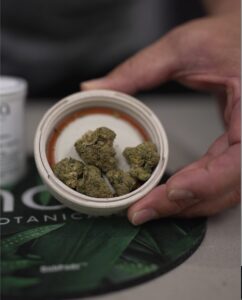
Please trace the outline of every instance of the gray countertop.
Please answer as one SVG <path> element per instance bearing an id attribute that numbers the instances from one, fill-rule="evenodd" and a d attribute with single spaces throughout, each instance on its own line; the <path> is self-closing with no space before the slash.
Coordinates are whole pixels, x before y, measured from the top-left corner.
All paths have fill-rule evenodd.
<path id="1" fill-rule="evenodd" d="M 218 216 L 209 218 L 207 233 L 202 244 L 196 252 L 187 260 L 181 265 L 164 275 L 148 282 L 131 288 L 106 295 L 90 298 L 93 299 L 114 299 L 118 300 L 129 299 L 138 300 L 155 299 L 174 300 L 179 298 L 181 300 L 195 300 L 214 299 L 225 300 L 229 299 L 234 300 L 240 299 L 240 227 L 240 207 L 236 207 Z M 223 128 L 217 108 L 215 100 L 209 97 L 196 95 L 189 96 L 185 95 L 162 96 L 158 95 L 140 95 L 140 99 L 154 111 L 160 119 L 166 129 L 170 148 L 170 154 L 168 166 L 168 171 L 173 172 L 196 159 L 205 152 L 209 145 L 223 132 Z M 33 139 L 37 124 L 44 113 L 55 101 L 36 100 L 27 102 L 26 116 L 27 148 L 28 153 L 32 153 L 33 147 Z"/>

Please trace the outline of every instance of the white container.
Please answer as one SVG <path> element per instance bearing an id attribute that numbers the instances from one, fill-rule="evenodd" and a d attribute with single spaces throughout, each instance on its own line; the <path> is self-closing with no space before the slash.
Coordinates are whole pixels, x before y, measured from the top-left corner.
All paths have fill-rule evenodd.
<path id="1" fill-rule="evenodd" d="M 166 168 L 168 157 L 168 142 L 164 129 L 159 120 L 151 110 L 141 102 L 132 97 L 119 92 L 104 90 L 92 90 L 94 91 L 81 92 L 68 96 L 54 105 L 43 117 L 37 129 L 34 144 L 34 152 L 36 164 L 39 173 L 50 192 L 57 199 L 65 205 L 76 211 L 92 215 L 108 215 L 120 212 L 149 193 L 159 182 Z M 114 130 L 117 136 L 114 142 L 118 157 L 120 157 L 119 165 L 126 170 L 127 164 L 121 154 L 122 150 L 128 146 L 135 146 L 144 140 L 142 133 L 146 132 L 150 141 L 155 143 L 160 154 L 160 160 L 150 179 L 137 189 L 130 193 L 122 196 L 111 198 L 94 198 L 81 194 L 70 188 L 60 181 L 54 174 L 51 168 L 49 161 L 53 160 L 58 161 L 65 157 L 70 157 L 78 158 L 73 146 L 75 142 L 84 132 L 104 126 Z M 114 115 L 97 112 L 101 110 L 105 111 L 110 109 L 114 110 Z M 51 145 L 53 140 L 55 140 L 55 146 Z M 77 116 L 73 120 L 73 112 Z M 80 116 L 85 110 L 86 114 Z M 56 131 L 60 132 L 55 137 Z M 94 109 L 98 107 L 96 114 Z M 122 117 L 119 116 L 126 116 L 127 120 Z M 145 130 L 139 131 L 140 127 Z M 65 128 L 60 131 L 60 127 Z"/>
<path id="2" fill-rule="evenodd" d="M 26 167 L 26 156 L 24 136 L 24 109 L 27 87 L 27 83 L 23 79 L 5 76 L 1 76 L 0 79 L 0 186 L 8 186 L 16 183 L 24 174 Z"/>

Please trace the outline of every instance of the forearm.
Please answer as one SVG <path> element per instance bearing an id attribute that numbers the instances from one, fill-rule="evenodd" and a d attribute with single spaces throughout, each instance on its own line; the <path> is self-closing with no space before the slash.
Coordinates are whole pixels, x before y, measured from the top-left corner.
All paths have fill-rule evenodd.
<path id="1" fill-rule="evenodd" d="M 228 13 L 236 11 L 240 12 L 240 5 L 241 1 L 239 0 L 203 0 L 205 7 L 209 14 L 219 14 Z"/>

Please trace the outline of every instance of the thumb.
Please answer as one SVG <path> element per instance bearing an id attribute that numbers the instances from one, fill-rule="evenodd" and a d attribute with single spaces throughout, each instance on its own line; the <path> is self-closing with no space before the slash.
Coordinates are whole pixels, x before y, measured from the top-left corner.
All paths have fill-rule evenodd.
<path id="1" fill-rule="evenodd" d="M 154 87 L 171 78 L 173 73 L 179 68 L 179 63 L 178 56 L 176 52 L 176 47 L 173 46 L 172 39 L 170 39 L 168 34 L 150 46 L 142 50 L 117 67 L 106 76 L 101 78 L 88 81 L 81 83 L 81 90 L 102 89 L 112 89 L 131 94 L 136 92 Z"/>
<path id="2" fill-rule="evenodd" d="M 225 151 L 216 157 L 209 158 L 209 156 L 203 158 L 204 162 L 204 166 L 201 159 L 200 167 L 197 161 L 197 166 L 190 169 L 188 168 L 183 171 L 178 173 L 169 179 L 167 183 L 167 194 L 170 201 L 175 201 L 181 205 L 186 198 L 195 199 L 202 202 L 207 201 L 211 202 L 218 198 L 221 198 L 232 193 L 240 183 L 240 144 L 234 144 Z"/>
<path id="3" fill-rule="evenodd" d="M 219 155 L 212 158 L 208 155 L 187 168 L 171 177 L 166 184 L 156 188 L 142 199 L 130 207 L 128 211 L 128 215 L 129 219 L 134 225 L 138 225 L 153 219 L 175 215 L 194 216 L 209 215 L 217 213 L 238 203 L 240 198 L 239 194 L 240 174 L 240 144 L 234 144 Z"/>

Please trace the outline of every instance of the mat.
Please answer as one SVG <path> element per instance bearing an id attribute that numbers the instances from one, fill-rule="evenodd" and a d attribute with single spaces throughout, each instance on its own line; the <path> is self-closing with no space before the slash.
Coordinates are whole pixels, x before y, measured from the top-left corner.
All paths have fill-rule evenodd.
<path id="1" fill-rule="evenodd" d="M 29 158 L 28 171 L 24 179 L 15 186 L 1 190 L 1 217 L 0 221 L 2 238 L 1 245 L 2 299 L 68 299 L 100 294 L 111 292 L 139 284 L 161 275 L 182 263 L 186 259 L 197 249 L 203 239 L 206 229 L 206 219 L 185 220 L 168 218 L 154 221 L 138 227 L 132 226 L 125 217 L 92 217 L 78 213 L 64 207 L 51 196 L 43 185 L 37 173 L 33 159 Z"/>

